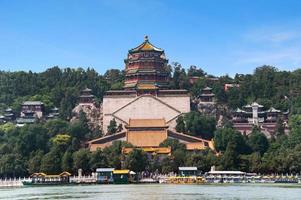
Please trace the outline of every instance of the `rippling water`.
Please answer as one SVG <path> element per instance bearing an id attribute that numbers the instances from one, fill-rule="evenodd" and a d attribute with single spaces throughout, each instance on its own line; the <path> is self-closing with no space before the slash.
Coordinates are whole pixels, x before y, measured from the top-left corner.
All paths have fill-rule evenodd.
<path id="1" fill-rule="evenodd" d="M 70 186 L 30 187 L 10 188 L 0 189 L 0 199 L 20 199 L 24 200 L 31 199 L 29 200 L 40 199 L 87 199 L 91 200 L 102 199 L 127 199 L 140 200 L 144 199 L 151 200 L 157 200 L 161 199 L 166 200 L 179 200 L 186 199 L 184 200 L 199 199 L 225 199 L 229 200 L 252 199 L 269 199 L 278 200 L 301 199 L 301 185 L 285 184 L 280 185 L 276 184 L 271 185 L 263 184 L 228 185 L 167 185 L 163 184 L 143 185 L 135 185 L 86 185 Z"/>

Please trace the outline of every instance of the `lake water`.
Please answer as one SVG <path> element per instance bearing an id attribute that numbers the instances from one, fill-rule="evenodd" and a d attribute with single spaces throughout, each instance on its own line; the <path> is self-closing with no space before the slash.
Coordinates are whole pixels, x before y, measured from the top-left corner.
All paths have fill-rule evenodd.
<path id="1" fill-rule="evenodd" d="M 255 184 L 233 185 L 168 185 L 164 184 L 140 185 L 87 185 L 69 186 L 31 187 L 9 188 L 0 188 L 0 199 L 18 199 L 22 200 L 47 199 L 84 199 L 88 200 L 105 199 L 111 199 L 115 200 L 123 199 L 140 200 L 144 199 L 151 200 L 181 200 L 183 199 L 188 200 L 197 199 L 204 200 L 211 199 L 215 200 L 224 199 L 228 200 L 263 199 L 280 200 L 301 199 L 301 185 L 291 184 Z"/>

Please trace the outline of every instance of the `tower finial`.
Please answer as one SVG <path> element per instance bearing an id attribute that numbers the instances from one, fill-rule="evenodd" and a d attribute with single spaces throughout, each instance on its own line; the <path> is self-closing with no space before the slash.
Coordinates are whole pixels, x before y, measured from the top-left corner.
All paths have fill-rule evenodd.
<path id="1" fill-rule="evenodd" d="M 148 41 L 148 36 L 146 34 L 144 37 L 145 41 Z"/>

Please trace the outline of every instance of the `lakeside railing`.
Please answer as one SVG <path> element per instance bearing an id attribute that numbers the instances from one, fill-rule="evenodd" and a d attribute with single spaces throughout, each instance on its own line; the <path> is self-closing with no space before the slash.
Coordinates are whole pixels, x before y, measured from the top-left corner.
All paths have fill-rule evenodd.
<path id="1" fill-rule="evenodd" d="M 73 183 L 87 183 L 85 184 L 90 183 L 96 183 L 96 177 L 93 173 L 93 175 L 85 176 L 71 176 L 70 178 L 70 182 Z"/>
<path id="2" fill-rule="evenodd" d="M 22 178 L 18 177 L 20 178 L 10 178 L 0 179 L 0 187 L 18 187 L 23 186 L 23 183 L 21 182 L 25 181 L 29 181 L 32 179 L 28 178 Z"/>

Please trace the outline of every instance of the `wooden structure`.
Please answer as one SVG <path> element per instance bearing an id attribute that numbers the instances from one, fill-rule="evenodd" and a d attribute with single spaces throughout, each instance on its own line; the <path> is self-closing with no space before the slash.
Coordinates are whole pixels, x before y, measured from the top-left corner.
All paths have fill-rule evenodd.
<path id="1" fill-rule="evenodd" d="M 81 91 L 81 95 L 79 97 L 79 104 L 93 104 L 94 102 L 94 95 L 92 94 L 92 90 L 88 88 L 85 88 L 85 89 Z"/>
<path id="2" fill-rule="evenodd" d="M 204 87 L 206 88 L 202 89 L 200 96 L 199 94 L 200 103 L 214 103 L 214 98 L 215 96 L 212 91 L 212 88 L 208 87 Z"/>
<path id="3" fill-rule="evenodd" d="M 252 132 L 253 126 L 258 126 L 264 134 L 268 137 L 269 137 L 273 136 L 277 128 L 277 121 L 281 119 L 284 123 L 285 131 L 287 134 L 289 131 L 289 129 L 287 125 L 288 123 L 288 112 L 283 112 L 272 107 L 270 109 L 266 110 L 265 111 L 264 106 L 259 104 L 255 102 L 251 103 L 253 104 L 249 104 L 242 107 L 244 108 L 238 108 L 232 112 L 232 119 L 233 127 L 237 130 L 243 134 L 249 135 Z"/>
<path id="4" fill-rule="evenodd" d="M 44 106 L 43 102 L 39 101 L 26 101 L 22 103 L 21 108 L 21 112 L 20 114 L 21 118 L 42 118 L 44 113 Z"/>
<path id="5" fill-rule="evenodd" d="M 143 93 L 147 92 L 149 93 L 153 93 L 155 89 L 167 87 L 168 83 L 168 74 L 166 70 L 167 63 L 168 61 L 165 56 L 164 50 L 156 47 L 150 43 L 148 38 L 146 35 L 144 42 L 135 48 L 128 51 L 127 59 L 125 59 L 126 69 L 126 78 L 124 84 L 124 89 L 133 89 L 142 90 Z"/>
<path id="6" fill-rule="evenodd" d="M 169 80 L 169 73 L 167 69 L 167 65 L 168 61 L 165 56 L 164 50 L 156 47 L 150 43 L 148 37 L 145 37 L 145 41 L 141 45 L 128 51 L 127 57 L 125 60 L 125 71 L 124 90 L 113 90 L 107 91 L 103 98 L 102 111 L 102 129 L 105 136 L 107 134 L 107 130 L 111 120 L 115 119 L 118 124 L 122 124 L 122 126 L 128 126 L 129 119 L 153 119 L 164 118 L 171 129 L 176 127 L 176 119 L 181 115 L 190 112 L 190 96 L 187 90 L 168 90 Z"/>
<path id="7" fill-rule="evenodd" d="M 44 173 L 35 173 L 30 176 L 31 180 L 30 182 L 23 182 L 24 185 L 54 185 L 65 184 L 69 184 L 70 182 L 70 178 L 71 174 L 68 172 L 63 172 L 57 175 L 48 175 Z"/>

